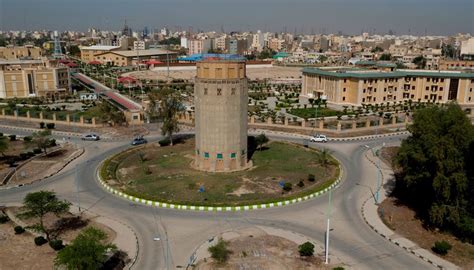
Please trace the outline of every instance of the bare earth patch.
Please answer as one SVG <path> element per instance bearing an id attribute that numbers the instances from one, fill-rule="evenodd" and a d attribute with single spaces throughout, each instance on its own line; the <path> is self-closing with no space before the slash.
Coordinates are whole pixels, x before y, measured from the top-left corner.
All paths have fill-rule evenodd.
<path id="1" fill-rule="evenodd" d="M 384 223 L 398 234 L 404 236 L 423 248 L 430 251 L 435 242 L 444 240 L 448 242 L 453 246 L 446 256 L 441 256 L 445 259 L 465 269 L 474 269 L 474 245 L 462 242 L 452 235 L 433 230 L 429 230 L 425 228 L 420 220 L 415 217 L 415 212 L 406 206 L 397 203 L 396 198 L 388 198 L 383 201 L 379 207 L 379 214 L 381 214 Z"/>

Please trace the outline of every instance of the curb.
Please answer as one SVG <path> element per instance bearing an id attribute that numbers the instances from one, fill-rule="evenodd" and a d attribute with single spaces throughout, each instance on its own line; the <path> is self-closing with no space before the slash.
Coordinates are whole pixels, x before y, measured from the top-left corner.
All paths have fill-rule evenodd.
<path id="1" fill-rule="evenodd" d="M 340 173 L 337 179 L 328 187 L 324 189 L 305 196 L 292 199 L 269 203 L 258 204 L 238 206 L 218 206 L 220 207 L 213 206 L 191 205 L 182 205 L 149 200 L 129 195 L 123 192 L 117 190 L 111 187 L 101 178 L 99 169 L 102 165 L 102 161 L 96 171 L 96 177 L 103 188 L 108 192 L 130 201 L 143 204 L 143 205 L 180 210 L 186 210 L 204 212 L 237 212 L 280 207 L 305 201 L 322 195 L 333 189 L 337 188 L 340 184 L 342 180 L 343 169 L 340 164 L 339 167 Z"/>
<path id="2" fill-rule="evenodd" d="M 391 237 L 380 232 L 371 224 L 368 221 L 365 214 L 365 204 L 373 198 L 369 197 L 363 203 L 361 207 L 361 211 L 363 219 L 368 226 L 379 235 L 381 236 L 390 242 L 410 253 L 427 262 L 439 269 L 448 269 L 434 262 L 428 258 L 405 246 L 399 245 L 401 244 L 395 240 L 397 239 L 392 239 Z M 372 160 L 367 156 L 368 150 L 367 150 L 365 154 L 365 158 L 369 161 L 380 171 L 382 183 L 383 183 L 384 177 L 383 173 L 381 173 L 381 168 Z M 376 189 L 376 192 L 381 190 L 382 188 L 382 184 L 377 191 Z M 380 220 L 380 217 L 377 212 L 377 216 Z M 389 228 L 392 233 L 394 234 L 393 230 Z M 420 249 L 422 249 L 421 246 Z"/>

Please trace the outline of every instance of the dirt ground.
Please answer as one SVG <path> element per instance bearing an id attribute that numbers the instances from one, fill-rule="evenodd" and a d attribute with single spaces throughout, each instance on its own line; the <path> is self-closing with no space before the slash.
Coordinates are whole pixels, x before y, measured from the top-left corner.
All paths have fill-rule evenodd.
<path id="1" fill-rule="evenodd" d="M 65 144 L 64 147 L 59 150 L 52 152 L 47 156 L 42 157 L 34 159 L 25 164 L 25 165 L 18 169 L 16 174 L 12 176 L 11 180 L 8 183 L 8 185 L 12 185 L 27 184 L 41 179 L 57 172 L 68 162 L 76 157 L 80 154 L 82 150 L 76 148 L 71 144 Z"/>
<path id="2" fill-rule="evenodd" d="M 394 162 L 394 160 L 398 152 L 400 147 L 396 146 L 393 146 L 389 147 L 384 147 L 382 148 L 380 153 L 381 159 L 386 165 L 393 169 L 395 164 L 393 164 Z"/>
<path id="3" fill-rule="evenodd" d="M 463 243 L 453 236 L 452 235 L 431 230 L 424 228 L 421 221 L 415 217 L 415 212 L 406 206 L 397 203 L 396 198 L 389 198 L 384 200 L 379 207 L 379 213 L 382 213 L 384 222 L 387 225 L 398 234 L 402 235 L 414 242 L 421 247 L 430 251 L 435 242 L 438 241 L 444 240 L 448 242 L 452 245 L 452 249 L 443 258 L 465 269 L 474 269 L 474 245 Z"/>
<path id="4" fill-rule="evenodd" d="M 27 232 L 16 236 L 13 229 L 16 225 L 11 221 L 5 224 L 0 224 L 0 270 L 12 269 L 21 270 L 25 269 L 45 270 L 53 269 L 54 259 L 57 253 L 47 244 L 37 247 L 34 243 L 35 236 Z M 69 242 L 75 238 L 82 230 L 88 227 L 95 227 L 104 231 L 108 236 L 107 241 L 112 242 L 116 236 L 116 232 L 103 224 L 98 223 L 94 221 L 94 217 L 90 216 L 83 216 L 80 222 L 71 222 L 75 217 L 71 214 L 66 214 L 62 216 L 63 220 L 69 220 L 70 224 L 69 229 L 65 229 L 59 232 L 58 238 L 64 241 Z M 50 226 L 60 219 L 53 215 L 49 215 L 45 218 L 47 226 Z M 20 208 L 9 208 L 10 213 L 20 213 Z M 33 224 L 34 220 L 21 220 L 27 224 Z"/>
<path id="5" fill-rule="evenodd" d="M 263 79 L 274 79 L 291 78 L 296 79 L 302 76 L 301 68 L 297 67 L 252 67 L 247 66 L 247 76 L 250 80 Z M 141 71 L 133 72 L 122 74 L 122 76 L 131 76 L 140 79 L 167 80 L 167 71 L 160 71 L 147 70 L 145 71 Z M 170 70 L 170 76 L 174 79 L 181 79 L 190 80 L 194 79 L 196 73 L 195 68 L 191 70 Z"/>
<path id="6" fill-rule="evenodd" d="M 328 269 L 322 264 L 322 260 L 317 256 L 306 258 L 301 258 L 298 253 L 298 244 L 281 237 L 269 235 L 260 235 L 256 236 L 251 235 L 244 236 L 231 240 L 228 247 L 232 252 L 227 263 L 223 265 L 216 264 L 213 260 L 202 260 L 196 264 L 195 269 L 200 270 L 223 269 L 244 269 L 248 270 L 253 269 L 285 270 L 288 269 Z"/>

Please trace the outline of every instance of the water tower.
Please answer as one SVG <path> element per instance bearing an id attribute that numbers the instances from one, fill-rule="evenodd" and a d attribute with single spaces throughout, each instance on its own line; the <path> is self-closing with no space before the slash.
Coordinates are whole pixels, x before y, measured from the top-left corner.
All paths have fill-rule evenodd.
<path id="1" fill-rule="evenodd" d="M 234 171 L 248 168 L 249 164 L 247 157 L 247 126 L 248 120 L 247 116 L 248 104 L 248 83 L 246 75 L 245 61 L 210 58 L 197 63 L 197 72 L 194 91 L 195 101 L 195 123 L 196 141 L 194 167 L 200 170 L 214 172 Z"/>

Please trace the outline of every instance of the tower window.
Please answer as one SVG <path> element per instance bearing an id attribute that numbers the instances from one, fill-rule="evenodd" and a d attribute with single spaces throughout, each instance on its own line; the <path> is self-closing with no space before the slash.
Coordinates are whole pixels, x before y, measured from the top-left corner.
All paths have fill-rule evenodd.
<path id="1" fill-rule="evenodd" d="M 232 158 L 236 158 L 236 153 L 231 153 L 230 156 Z"/>
<path id="2" fill-rule="evenodd" d="M 207 152 L 205 152 L 204 155 L 205 158 L 209 158 L 209 153 Z"/>
<path id="3" fill-rule="evenodd" d="M 235 95 L 236 92 L 236 88 L 232 88 L 231 91 L 231 95 Z"/>
<path id="4" fill-rule="evenodd" d="M 204 88 L 204 95 L 207 95 L 208 93 L 208 88 Z"/>
<path id="5" fill-rule="evenodd" d="M 217 95 L 220 96 L 222 95 L 222 90 L 223 89 L 219 88 L 217 90 Z"/>
<path id="6" fill-rule="evenodd" d="M 223 154 L 222 153 L 218 153 L 217 155 L 217 159 L 222 159 L 223 158 Z"/>

